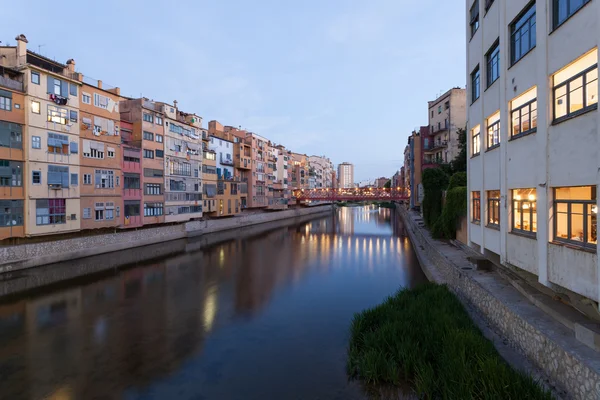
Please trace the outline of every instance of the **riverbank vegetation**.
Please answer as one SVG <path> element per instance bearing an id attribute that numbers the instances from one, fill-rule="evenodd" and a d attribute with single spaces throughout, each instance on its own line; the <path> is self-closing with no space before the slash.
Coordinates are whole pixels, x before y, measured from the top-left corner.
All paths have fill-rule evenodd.
<path id="1" fill-rule="evenodd" d="M 361 380 L 369 386 L 390 386 L 401 387 L 408 383 L 420 398 L 433 399 L 552 399 L 551 394 L 545 391 L 530 377 L 511 368 L 499 355 L 491 342 L 485 338 L 471 320 L 460 302 L 446 286 L 429 283 L 411 289 L 405 289 L 388 298 L 383 304 L 355 315 L 352 325 L 347 367 L 350 375 Z"/>

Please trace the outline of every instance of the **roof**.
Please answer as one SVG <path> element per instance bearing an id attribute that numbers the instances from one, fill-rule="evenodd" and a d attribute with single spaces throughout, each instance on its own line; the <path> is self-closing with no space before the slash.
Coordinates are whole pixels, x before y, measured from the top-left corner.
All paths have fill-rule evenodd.
<path id="1" fill-rule="evenodd" d="M 63 68 L 67 68 L 68 67 L 64 64 L 60 63 L 55 60 L 49 58 L 37 53 L 30 50 L 27 50 L 27 54 L 28 53 L 43 60 L 47 62 L 52 63 L 58 66 Z"/>

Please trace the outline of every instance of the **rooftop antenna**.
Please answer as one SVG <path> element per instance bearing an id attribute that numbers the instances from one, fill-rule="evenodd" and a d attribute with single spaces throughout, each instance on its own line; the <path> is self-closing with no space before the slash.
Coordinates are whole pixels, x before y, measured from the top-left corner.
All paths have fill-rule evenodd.
<path id="1" fill-rule="evenodd" d="M 42 45 L 38 45 L 38 54 L 41 54 L 41 48 L 45 46 L 45 44 L 40 44 Z"/>

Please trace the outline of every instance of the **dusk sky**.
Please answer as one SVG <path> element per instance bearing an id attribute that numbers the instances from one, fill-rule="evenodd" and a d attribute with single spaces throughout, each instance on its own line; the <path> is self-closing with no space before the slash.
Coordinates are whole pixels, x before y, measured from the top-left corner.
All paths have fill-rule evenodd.
<path id="1" fill-rule="evenodd" d="M 27 2 L 27 22 L 23 21 L 23 5 L 17 2 L 7 3 L 3 9 L 2 44 L 14 45 L 16 36 L 22 33 L 27 36 L 29 49 L 63 62 L 72 57 L 80 73 L 120 88 L 123 96 L 144 97 L 167 102 L 178 101 L 181 110 L 202 115 L 206 127 L 209 120 L 215 119 L 226 125 L 240 126 L 264 136 L 297 152 L 329 156 L 335 164 L 345 161 L 354 163 L 356 181 L 391 175 L 401 167 L 408 134 L 419 125 L 427 125 L 427 102 L 451 87 L 465 87 L 465 33 L 464 0 L 339 0 L 290 2 L 278 0 L 232 1 L 106 1 L 98 2 L 62 1 L 58 10 L 53 2 L 35 0 Z"/>

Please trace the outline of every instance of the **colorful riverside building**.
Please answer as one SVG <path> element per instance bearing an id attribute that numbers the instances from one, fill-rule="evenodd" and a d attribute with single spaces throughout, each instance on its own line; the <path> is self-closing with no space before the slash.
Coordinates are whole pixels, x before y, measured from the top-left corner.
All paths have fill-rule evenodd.
<path id="1" fill-rule="evenodd" d="M 74 70 L 74 60 L 69 60 L 65 65 L 27 50 L 27 39 L 23 34 L 16 37 L 17 45 L 0 47 L 0 62 L 3 67 L 9 67 L 18 71 L 23 75 L 25 98 L 21 106 L 24 112 L 26 129 L 20 132 L 16 126 L 12 126 L 10 147 L 14 157 L 18 157 L 18 140 L 22 141 L 24 166 L 23 184 L 26 196 L 23 203 L 23 211 L 26 236 L 33 236 L 71 232 L 80 230 L 81 211 L 80 204 L 79 169 L 79 95 L 81 85 Z M 6 108 L 7 100 L 2 100 Z"/>
<path id="2" fill-rule="evenodd" d="M 122 171 L 123 175 L 122 182 L 123 202 L 127 202 L 127 204 L 136 204 L 138 209 L 143 204 L 144 182 L 143 178 L 142 155 L 141 141 L 133 139 L 134 124 L 129 121 L 121 120 L 120 125 L 122 164 Z M 119 219 L 120 228 L 133 228 L 142 226 L 145 223 L 143 215 L 130 216 L 127 220 L 122 212 Z M 158 209 L 155 215 L 149 217 L 147 223 L 161 223 L 162 207 L 157 207 Z M 153 192 L 160 193 L 160 184 L 155 184 L 159 186 L 149 186 L 157 189 Z M 163 204 L 164 202 L 160 200 L 151 204 Z"/>
<path id="3" fill-rule="evenodd" d="M 123 200 L 122 153 L 120 131 L 120 113 L 119 109 L 120 93 L 119 88 L 109 88 L 104 86 L 102 81 L 96 81 L 78 74 L 78 80 L 83 84 L 80 88 L 80 114 L 78 123 L 80 127 L 79 157 L 80 167 L 79 183 L 80 187 L 80 201 L 81 229 L 91 229 L 117 227 L 121 225 L 121 211 L 123 207 Z"/>
<path id="4" fill-rule="evenodd" d="M 128 146 L 124 150 L 124 169 L 127 165 L 127 175 L 131 180 L 126 186 L 134 190 L 136 186 L 135 177 L 136 163 L 140 162 L 141 171 L 139 184 L 142 189 L 141 200 L 135 191 L 126 190 L 124 185 L 124 205 L 123 228 L 145 225 L 164 223 L 165 194 L 165 174 L 164 147 L 165 143 L 164 118 L 164 105 L 145 98 L 123 100 L 120 104 L 120 112 L 121 120 L 129 122 L 128 128 L 131 127 L 131 133 L 123 136 L 124 145 Z"/>
<path id="5" fill-rule="evenodd" d="M 25 220 L 24 209 L 25 191 L 27 184 L 27 176 L 25 172 L 24 142 L 25 120 L 24 74 L 16 69 L 0 66 L 0 240 L 12 237 L 23 237 L 25 233 Z"/>
<path id="6" fill-rule="evenodd" d="M 203 214 L 215 215 L 217 211 L 217 169 L 216 152 L 209 148 L 210 139 L 208 132 L 202 130 L 202 148 L 203 154 L 202 175 L 203 197 Z"/>
<path id="7" fill-rule="evenodd" d="M 162 103 L 165 119 L 164 123 L 165 139 L 165 222 L 180 222 L 202 217 L 202 197 L 201 176 L 203 152 L 201 135 L 202 131 L 202 118 L 195 114 L 179 111 L 176 100 L 173 105 Z"/>
<path id="8" fill-rule="evenodd" d="M 234 170 L 234 142 L 223 137 L 214 136 L 210 136 L 209 147 L 210 151 L 215 155 L 216 167 L 217 188 L 216 197 L 216 211 L 208 215 L 212 216 L 218 216 L 218 217 L 235 215 L 241 212 L 240 187 L 240 179 Z M 224 135 L 223 136 L 230 137 L 230 135 Z"/>

